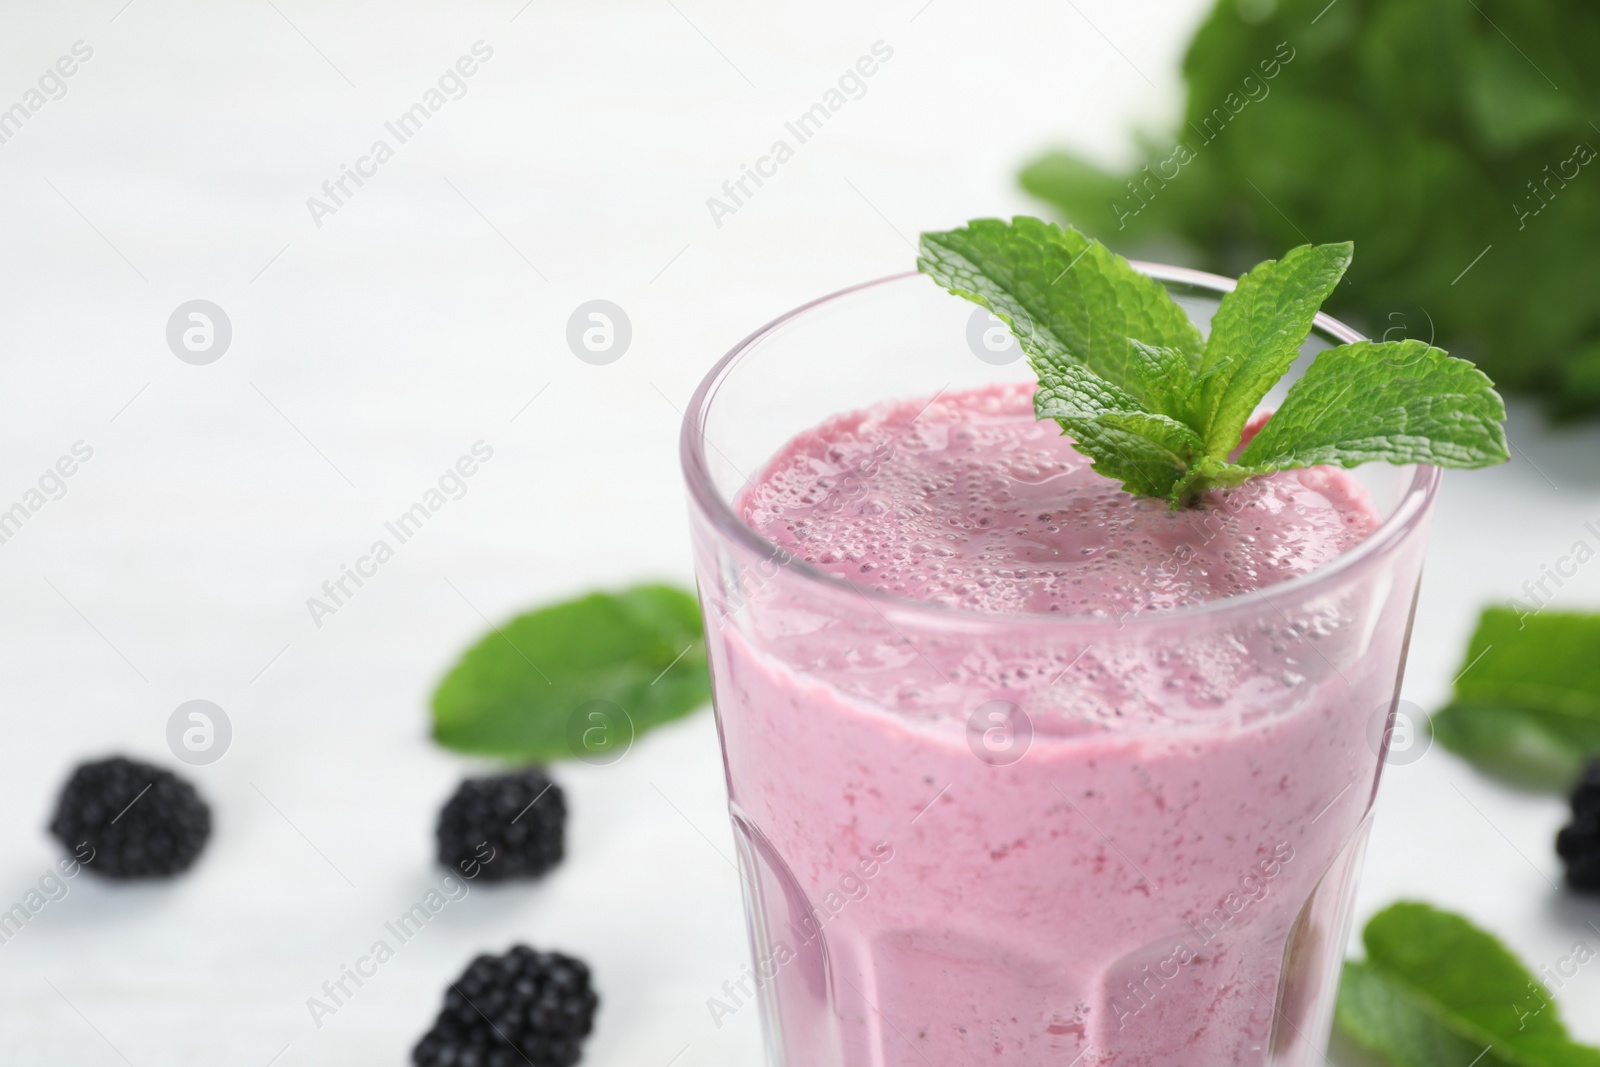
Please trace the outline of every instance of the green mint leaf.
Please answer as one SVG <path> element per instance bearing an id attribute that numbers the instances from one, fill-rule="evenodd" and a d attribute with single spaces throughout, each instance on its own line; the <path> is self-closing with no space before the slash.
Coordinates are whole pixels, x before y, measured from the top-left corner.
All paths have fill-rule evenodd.
<path id="1" fill-rule="evenodd" d="M 1153 409 L 1150 393 L 1169 389 L 1166 380 L 1146 378 L 1147 362 L 1136 359 L 1132 341 L 1179 350 L 1190 367 L 1198 364 L 1203 348 L 1199 332 L 1161 285 L 1083 234 L 1025 216 L 1008 223 L 993 219 L 972 221 L 964 229 L 922 234 L 917 268 L 950 291 L 987 307 L 1009 325 L 1036 368 L 1076 362 Z"/>
<path id="2" fill-rule="evenodd" d="M 647 584 L 615 594 L 597 593 L 525 613 L 494 629 L 468 650 L 440 683 L 433 697 L 433 737 L 442 745 L 460 751 L 534 762 L 597 757 L 608 750 L 627 747 L 638 733 L 690 713 L 709 699 L 709 679 L 699 607 L 692 594 L 672 587 Z"/>
<path id="3" fill-rule="evenodd" d="M 1214 372 L 1206 380 L 1201 403 L 1208 449 L 1226 454 L 1238 444 L 1242 430 L 1257 406 L 1293 364 L 1321 306 L 1340 281 L 1353 256 L 1352 244 L 1295 247 L 1280 260 L 1263 262 L 1241 277 L 1235 290 L 1223 297 L 1213 318 L 1201 370 Z"/>
<path id="4" fill-rule="evenodd" d="M 1353 1041 L 1397 1067 L 1458 1067 L 1469 1062 L 1481 1067 L 1600 1067 L 1600 1051 L 1572 1042 L 1548 990 L 1497 939 L 1460 917 L 1421 903 L 1398 903 L 1377 914 L 1363 931 L 1367 961 L 1346 963 L 1337 1005 L 1336 1022 Z"/>
<path id="5" fill-rule="evenodd" d="M 989 309 L 1011 326 L 1041 382 L 1034 401 L 1037 418 L 1056 420 L 1098 471 L 1138 495 L 1168 498 L 1174 507 L 1194 502 L 1210 489 L 1235 485 L 1257 474 L 1318 464 L 1355 465 L 1371 461 L 1473 467 L 1506 460 L 1503 404 L 1486 377 L 1470 365 L 1418 341 L 1349 344 L 1321 354 L 1236 462 L 1230 458 L 1255 407 L 1292 365 L 1320 307 L 1351 261 L 1351 245 L 1304 246 L 1255 268 L 1220 302 L 1207 343 L 1163 286 L 1076 231 L 1020 216 L 1011 222 L 977 219 L 962 229 L 922 234 L 918 268 L 948 290 Z"/>
<path id="6" fill-rule="evenodd" d="M 1470 468 L 1504 462 L 1509 454 L 1503 429 L 1504 405 L 1486 375 L 1471 364 L 1417 340 L 1381 343 L 1361 341 L 1322 352 L 1290 388 L 1283 403 L 1240 456 L 1239 465 L 1262 470 L 1280 470 L 1324 464 L 1349 467 L 1376 460 L 1400 464 L 1421 463 Z"/>
<path id="7" fill-rule="evenodd" d="M 1175 347 L 1150 345 L 1138 340 L 1131 340 L 1129 353 L 1130 371 L 1140 382 L 1145 405 L 1149 410 L 1164 413 L 1188 423 L 1194 421 L 1193 407 L 1198 399 L 1199 381 L 1190 369 L 1188 354 Z M 1204 453 L 1203 446 L 1196 454 Z"/>
<path id="8" fill-rule="evenodd" d="M 1194 458 L 1203 452 L 1201 439 L 1186 424 L 1143 410 L 1139 401 L 1079 364 L 1067 363 L 1053 364 L 1041 361 L 1037 366 L 1041 384 L 1035 395 L 1035 414 L 1040 420 L 1055 419 L 1072 438 L 1075 448 L 1092 459 L 1095 471 L 1122 483 L 1127 490 L 1143 496 L 1167 497 L 1186 475 Z M 1137 357 L 1155 363 L 1172 357 L 1176 350 L 1138 345 Z"/>
<path id="9" fill-rule="evenodd" d="M 1441 746 L 1467 759 L 1485 773 L 1525 789 L 1565 791 L 1578 777 L 1589 760 L 1600 753 L 1600 720 L 1560 719 L 1542 712 L 1509 706 L 1455 702 L 1433 714 L 1428 727 Z"/>
<path id="10" fill-rule="evenodd" d="M 1053 363 L 1042 362 L 1035 367 L 1040 383 L 1034 398 L 1035 414 L 1038 419 L 1092 418 L 1106 412 L 1137 412 L 1145 410 L 1138 400 L 1082 365 L 1070 362 Z"/>
<path id="11" fill-rule="evenodd" d="M 1189 427 L 1166 416 L 1142 412 L 1108 412 L 1089 419 L 1060 419 L 1065 431 L 1073 436 L 1075 447 L 1093 459 L 1093 467 L 1098 473 L 1122 482 L 1126 489 L 1139 495 L 1163 498 L 1172 498 L 1175 487 L 1183 481 L 1195 457 L 1203 451 L 1201 440 Z"/>
<path id="12" fill-rule="evenodd" d="M 1452 704 L 1432 716 L 1431 728 L 1437 741 L 1489 773 L 1521 784 L 1565 791 L 1590 759 L 1600 755 L 1600 656 L 1600 615 L 1538 612 L 1533 605 L 1485 609 L 1464 657 L 1455 685 Z M 1587 539 L 1581 543 L 1591 555 L 1596 549 Z"/>

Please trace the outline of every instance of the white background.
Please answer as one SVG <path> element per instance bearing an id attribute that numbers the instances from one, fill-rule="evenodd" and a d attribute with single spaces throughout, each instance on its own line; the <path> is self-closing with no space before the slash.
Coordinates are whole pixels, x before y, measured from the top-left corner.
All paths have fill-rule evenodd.
<path id="1" fill-rule="evenodd" d="M 1192 0 L 1141 4 L 666 0 L 317 4 L 302 0 L 114 0 L 45 6 L 6 0 L 0 34 L 0 107 L 8 106 L 79 39 L 94 56 L 0 151 L 0 508 L 81 439 L 94 456 L 0 553 L 0 905 L 18 901 L 57 855 L 42 826 L 70 765 L 115 750 L 167 762 L 164 723 L 180 701 L 210 698 L 231 715 L 236 739 L 221 762 L 188 772 L 213 805 L 217 832 L 198 868 L 174 884 L 111 887 L 84 876 L 0 951 L 0 1053 L 8 1064 L 264 1066 L 401 1062 L 470 956 L 524 939 L 592 962 L 605 1003 L 585 1062 L 600 1067 L 755 1065 L 760 1046 L 753 1008 L 718 1030 L 705 1005 L 747 958 L 713 724 L 706 713 L 647 738 L 618 766 L 560 768 L 572 812 L 569 861 L 541 886 L 478 890 L 446 910 L 319 1030 L 305 1003 L 439 877 L 429 858 L 435 810 L 470 764 L 426 741 L 426 703 L 435 679 L 491 620 L 552 597 L 649 578 L 691 581 L 675 440 L 682 406 L 708 365 L 748 330 L 813 295 L 910 266 L 917 231 L 1033 207 L 1012 182 L 1019 163 L 1051 142 L 1127 159 L 1133 123 L 1158 129 L 1177 112 L 1176 60 L 1201 11 Z M 1387 774 L 1361 898 L 1362 917 L 1400 896 L 1436 901 L 1499 931 L 1530 964 L 1553 964 L 1580 939 L 1600 948 L 1600 906 L 1553 889 L 1562 801 L 1508 792 L 1441 751 Z M 1426 708 L 1445 698 L 1479 605 L 1512 595 L 1600 517 L 1595 431 L 1553 433 L 1518 406 L 1509 467 L 1446 479 L 1405 694 Z M 495 456 L 433 521 L 319 630 L 304 604 L 479 439 Z M 737 214 L 715 225 L 704 203 L 880 39 L 895 53 L 851 103 Z M 495 52 L 454 100 L 319 229 L 305 203 L 479 39 Z M 613 299 L 632 316 L 633 347 L 610 367 L 580 363 L 563 342 L 567 316 L 592 298 Z M 163 337 L 172 309 L 194 297 L 216 301 L 233 321 L 232 347 L 209 367 L 180 363 Z M 1578 1034 L 1600 1041 L 1600 966 L 1590 966 L 1560 994 Z M 1600 605 L 1600 567 L 1566 585 L 1561 605 Z"/>

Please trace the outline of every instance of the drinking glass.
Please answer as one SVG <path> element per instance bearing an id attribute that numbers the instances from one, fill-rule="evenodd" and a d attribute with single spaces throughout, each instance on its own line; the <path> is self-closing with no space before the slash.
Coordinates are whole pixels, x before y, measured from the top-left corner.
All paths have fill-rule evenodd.
<path id="1" fill-rule="evenodd" d="M 1355 548 L 1301 577 L 1197 606 L 1127 615 L 987 614 L 898 597 L 814 568 L 761 537 L 741 516 L 740 496 L 788 440 L 832 416 L 878 403 L 1033 377 L 998 321 L 915 273 L 860 285 L 807 304 L 749 335 L 712 369 L 694 397 L 681 434 L 697 572 L 753 957 L 749 992 L 760 1004 L 770 1067 L 1041 1067 L 1299 1067 L 1322 1063 L 1373 799 L 1392 729 L 1438 470 L 1372 464 L 1353 473 L 1369 490 L 1382 524 Z M 1231 280 L 1178 268 L 1135 264 L 1163 284 L 1203 331 Z M 829 478 L 819 507 L 862 508 L 870 495 L 871 459 Z M 1300 359 L 1360 335 L 1320 315 Z"/>

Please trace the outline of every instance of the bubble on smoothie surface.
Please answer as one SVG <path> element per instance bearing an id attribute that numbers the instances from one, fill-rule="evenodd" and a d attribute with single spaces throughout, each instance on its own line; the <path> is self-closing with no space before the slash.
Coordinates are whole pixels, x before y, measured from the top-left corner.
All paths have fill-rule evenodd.
<path id="1" fill-rule="evenodd" d="M 1325 468 L 1273 473 L 1209 495 L 1200 507 L 1173 511 L 1165 501 L 1137 498 L 1092 469 L 1053 422 L 1034 419 L 1031 384 L 1015 383 L 889 403 L 837 416 L 789 442 L 739 502 L 744 517 L 757 531 L 806 562 L 863 586 L 908 598 L 989 613 L 1065 613 L 1115 616 L 1194 605 L 1262 588 L 1317 568 L 1363 541 L 1381 522 L 1363 486 L 1346 472 Z"/>

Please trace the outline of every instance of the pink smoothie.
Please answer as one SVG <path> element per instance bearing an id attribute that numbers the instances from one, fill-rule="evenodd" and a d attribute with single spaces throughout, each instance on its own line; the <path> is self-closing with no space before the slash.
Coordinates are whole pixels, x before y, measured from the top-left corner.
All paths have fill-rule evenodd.
<path id="1" fill-rule="evenodd" d="M 887 405 L 839 416 L 789 442 L 743 492 L 737 510 L 774 550 L 742 565 L 739 598 L 709 597 L 710 645 L 732 805 L 752 903 L 756 965 L 747 989 L 763 1002 L 774 1062 L 785 1067 L 1067 1067 L 1247 1067 L 1318 1062 L 1379 760 L 1367 734 L 1397 685 L 1421 545 L 1376 577 L 1354 574 L 1322 591 L 1274 587 L 1331 562 L 1368 537 L 1380 521 L 1360 482 L 1326 468 L 1265 476 L 1184 512 L 1132 497 L 1093 471 L 1053 424 L 1034 421 L 1030 388 L 1005 386 Z M 823 591 L 794 561 L 844 580 Z M 905 608 L 870 591 L 951 610 Z"/>

